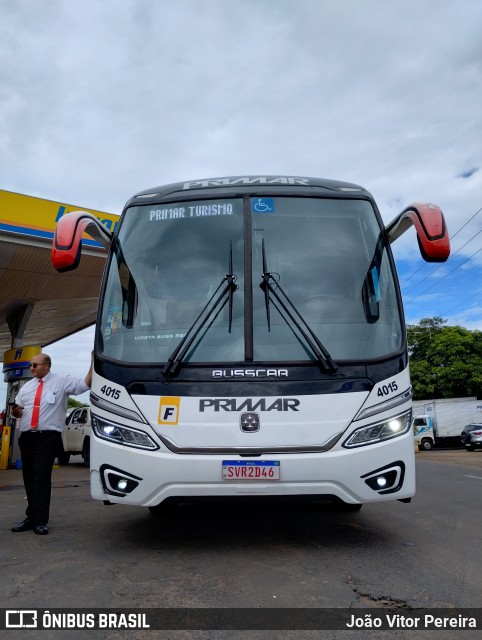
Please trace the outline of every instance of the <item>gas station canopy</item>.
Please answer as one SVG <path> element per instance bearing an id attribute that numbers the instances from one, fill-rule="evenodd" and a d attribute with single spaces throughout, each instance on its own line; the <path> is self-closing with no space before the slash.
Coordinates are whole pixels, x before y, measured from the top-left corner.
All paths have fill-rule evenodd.
<path id="1" fill-rule="evenodd" d="M 58 274 L 51 264 L 51 246 L 57 220 L 65 213 L 77 210 L 87 211 L 100 219 L 107 228 L 113 231 L 119 216 L 81 207 L 0 190 L 0 353 L 2 357 L 7 350 L 25 345 L 38 345 L 43 347 L 93 324 L 96 319 L 99 289 L 107 252 L 95 241 L 84 236 L 82 258 L 76 271 Z"/>

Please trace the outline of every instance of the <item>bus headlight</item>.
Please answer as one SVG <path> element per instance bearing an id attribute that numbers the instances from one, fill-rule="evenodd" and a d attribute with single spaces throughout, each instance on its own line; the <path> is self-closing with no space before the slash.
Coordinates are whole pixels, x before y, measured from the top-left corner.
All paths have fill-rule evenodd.
<path id="1" fill-rule="evenodd" d="M 92 415 L 91 420 L 92 427 L 96 436 L 102 439 L 122 445 L 147 450 L 155 450 L 159 448 L 149 435 L 143 431 L 108 421 Z"/>
<path id="2" fill-rule="evenodd" d="M 351 448 L 363 446 L 380 442 L 400 436 L 408 432 L 411 424 L 411 410 L 404 413 L 384 421 L 362 427 L 356 429 L 342 445 L 347 448 Z"/>

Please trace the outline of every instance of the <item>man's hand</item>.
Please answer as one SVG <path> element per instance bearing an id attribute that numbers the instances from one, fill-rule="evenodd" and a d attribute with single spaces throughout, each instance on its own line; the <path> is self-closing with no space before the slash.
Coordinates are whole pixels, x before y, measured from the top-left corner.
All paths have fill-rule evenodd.
<path id="1" fill-rule="evenodd" d="M 11 413 L 16 418 L 21 418 L 23 413 L 23 407 L 20 406 L 15 404 L 16 405 L 13 405 Z"/>

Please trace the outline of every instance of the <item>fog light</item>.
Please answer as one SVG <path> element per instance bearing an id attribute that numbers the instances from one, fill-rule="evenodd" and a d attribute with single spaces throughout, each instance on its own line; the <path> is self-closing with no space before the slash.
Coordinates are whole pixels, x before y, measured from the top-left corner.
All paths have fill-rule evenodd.
<path id="1" fill-rule="evenodd" d="M 386 489 L 394 485 L 397 480 L 399 474 L 399 470 L 393 469 L 380 474 L 377 474 L 370 477 L 365 480 L 367 485 L 374 490 Z"/>
<path id="2" fill-rule="evenodd" d="M 113 493 L 115 494 L 124 496 L 125 494 L 130 493 L 140 484 L 136 481 L 119 475 L 115 473 L 110 472 L 104 475 L 107 481 L 107 488 L 110 489 L 109 493 Z"/>
<path id="3" fill-rule="evenodd" d="M 139 477 L 122 470 L 106 465 L 102 465 L 100 468 L 102 482 L 105 493 L 120 497 L 124 497 L 135 490 L 143 479 Z"/>
<path id="4" fill-rule="evenodd" d="M 401 461 L 397 461 L 384 467 L 376 469 L 369 473 L 365 474 L 361 477 L 370 488 L 375 491 L 378 491 L 380 495 L 394 493 L 400 490 L 403 484 L 405 472 L 405 464 Z"/>

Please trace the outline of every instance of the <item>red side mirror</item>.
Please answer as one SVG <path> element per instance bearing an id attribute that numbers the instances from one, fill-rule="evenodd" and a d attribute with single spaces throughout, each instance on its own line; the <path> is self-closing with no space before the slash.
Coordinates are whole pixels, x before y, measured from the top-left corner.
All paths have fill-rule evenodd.
<path id="1" fill-rule="evenodd" d="M 77 211 L 68 213 L 61 217 L 58 222 L 56 228 L 53 241 L 51 257 L 52 263 L 55 269 L 60 272 L 76 269 L 80 261 L 82 247 L 81 242 L 83 233 L 86 232 L 99 242 L 106 248 L 110 245 L 113 235 L 100 221 L 91 214 L 83 211 Z"/>
<path id="2" fill-rule="evenodd" d="M 422 257 L 429 262 L 443 262 L 447 260 L 450 254 L 450 242 L 443 214 L 440 208 L 434 204 L 424 203 L 418 203 L 409 206 L 396 217 L 392 222 L 387 225 L 386 229 L 390 243 L 395 241 L 399 237 L 412 225 L 415 227 L 420 250 Z"/>

